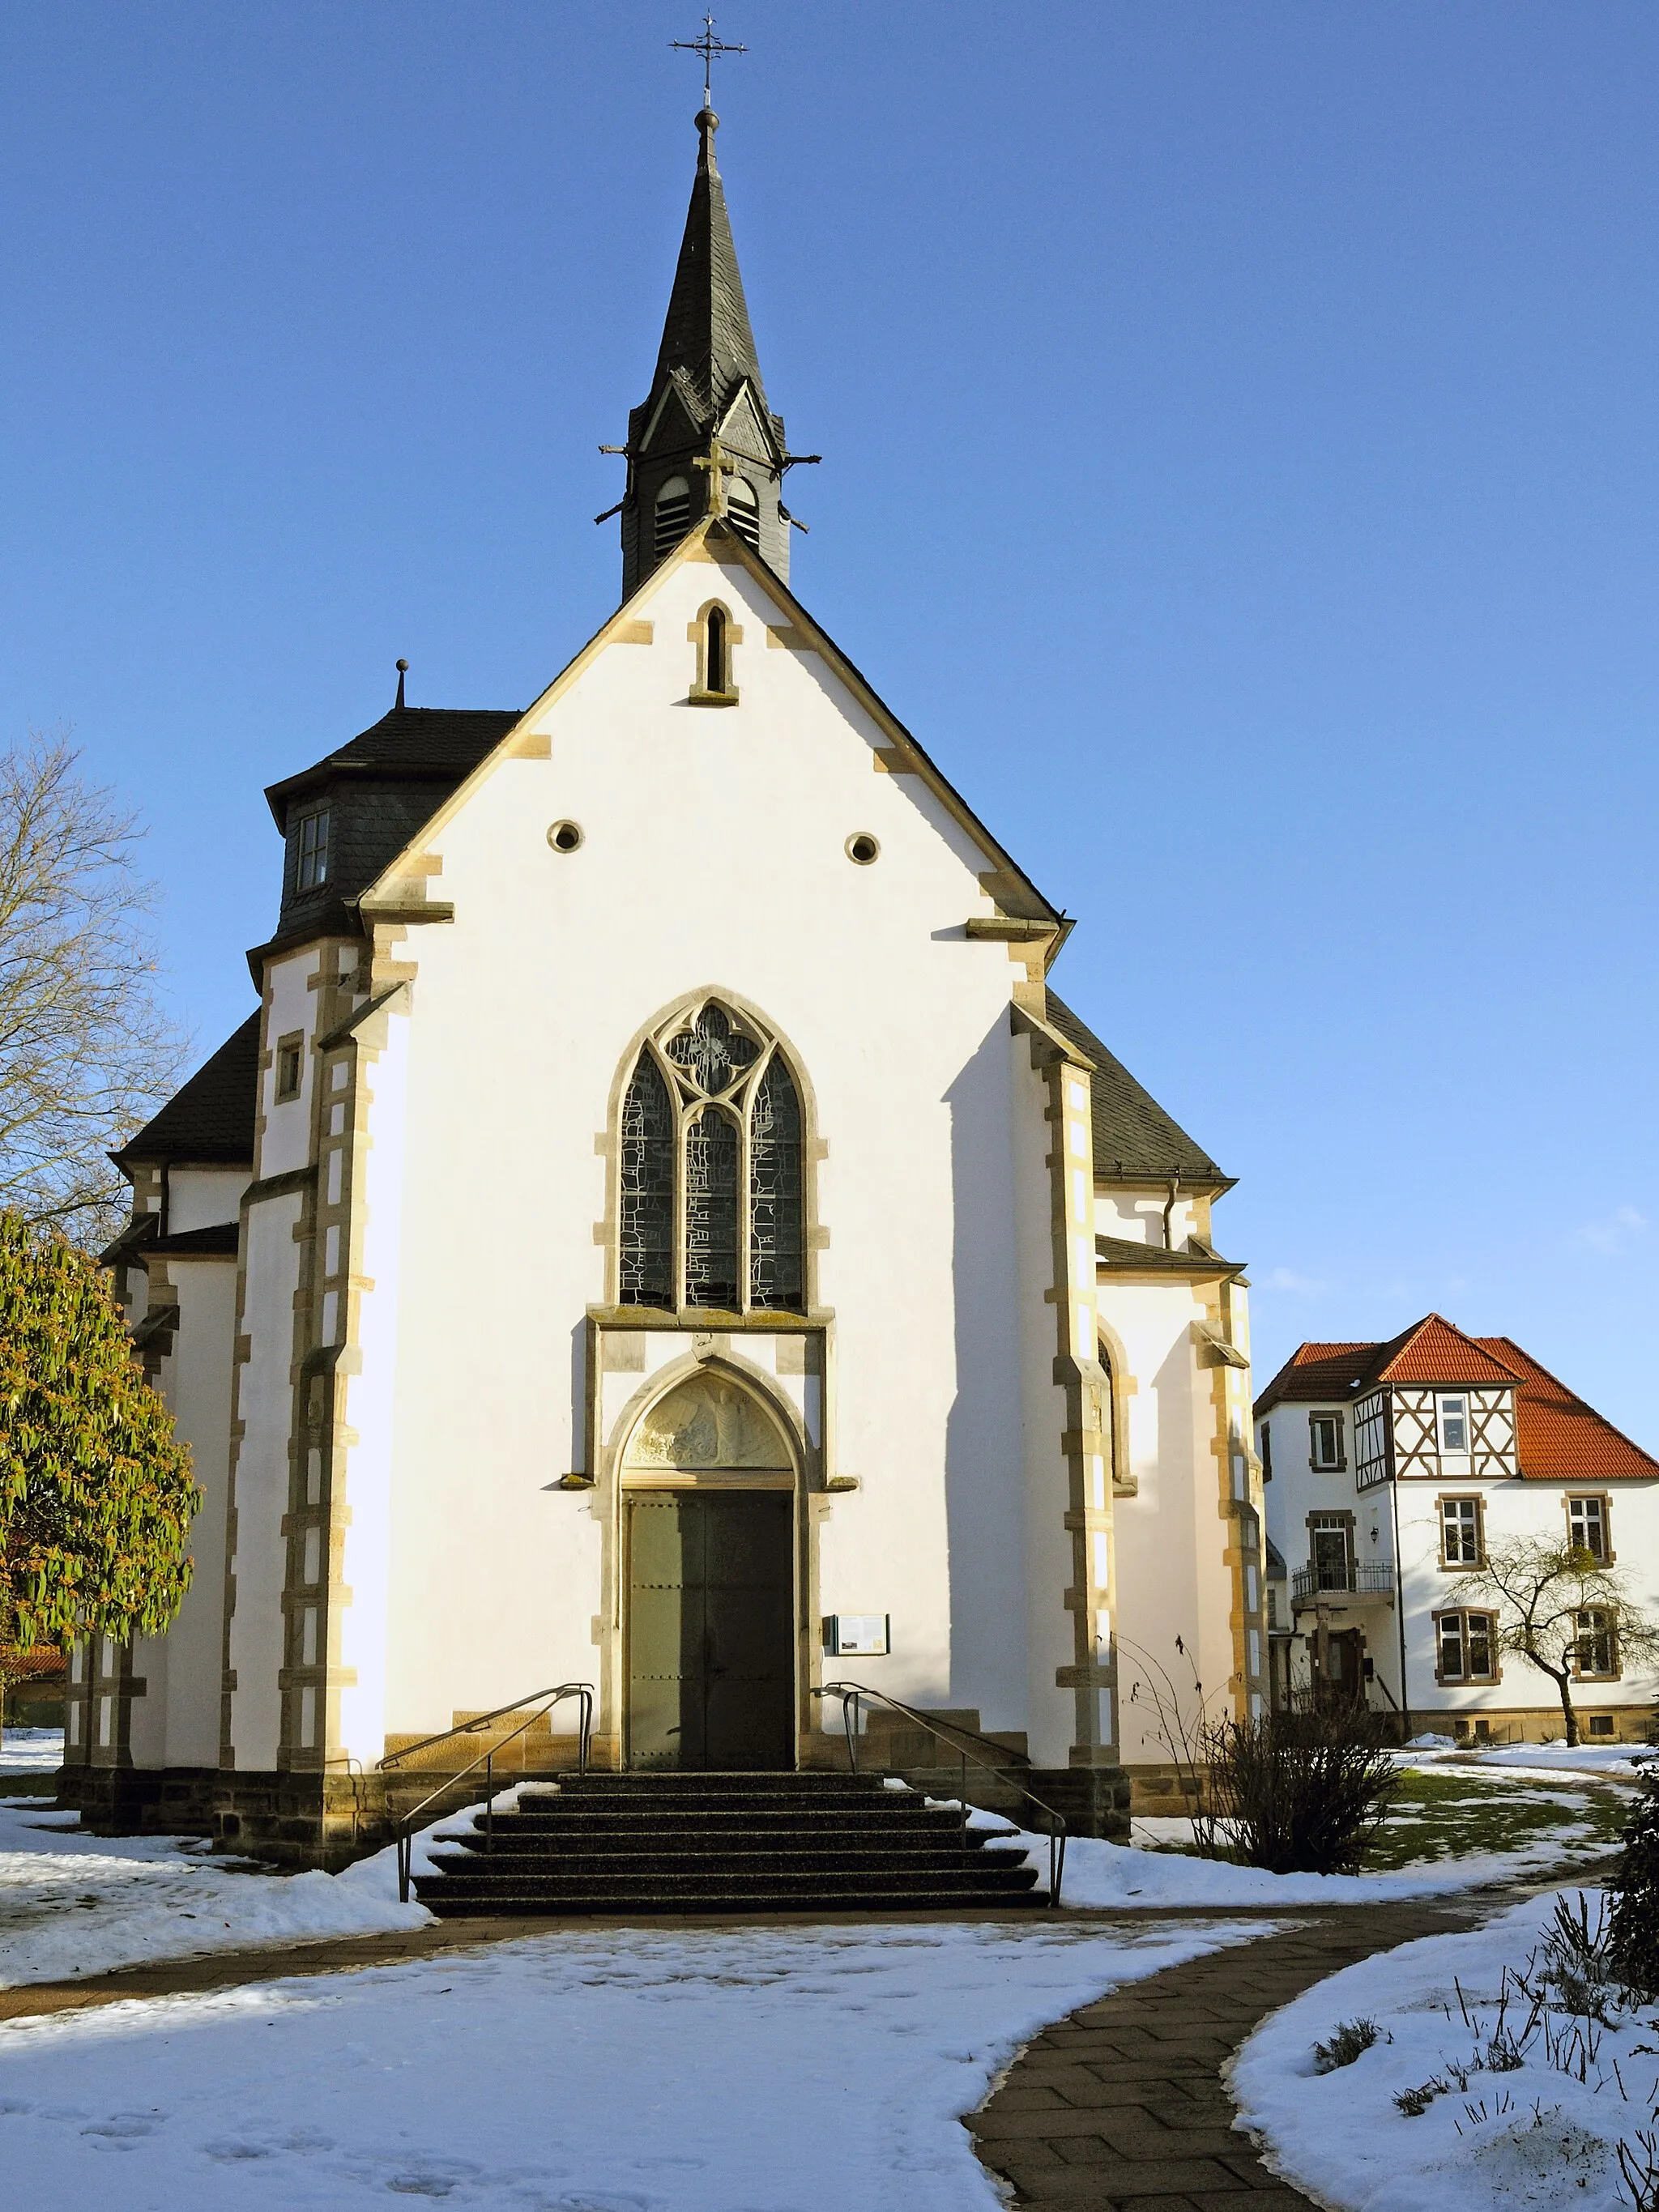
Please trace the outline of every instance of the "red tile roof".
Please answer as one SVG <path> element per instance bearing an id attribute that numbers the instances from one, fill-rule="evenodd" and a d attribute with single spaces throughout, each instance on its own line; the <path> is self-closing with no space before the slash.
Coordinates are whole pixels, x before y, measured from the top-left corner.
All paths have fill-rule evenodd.
<path id="1" fill-rule="evenodd" d="M 1255 1402 L 1258 1416 L 1282 1401 L 1336 1404 L 1353 1400 L 1379 1383 L 1515 1388 L 1519 1470 L 1524 1480 L 1578 1483 L 1659 1477 L 1659 1462 L 1635 1444 L 1507 1337 L 1471 1338 L 1432 1313 L 1387 1343 L 1306 1343 L 1300 1345 Z"/>
<path id="2" fill-rule="evenodd" d="M 1516 1394 L 1517 1443 L 1521 1474 L 1524 1479 L 1577 1483 L 1637 1478 L 1650 1480 L 1659 1476 L 1659 1463 L 1559 1381 L 1510 1339 L 1501 1337 L 1477 1340 L 1523 1376 Z"/>
<path id="3" fill-rule="evenodd" d="M 1256 1413 L 1263 1413 L 1280 1401 L 1346 1401 L 1378 1383 L 1489 1386 L 1513 1384 L 1522 1379 L 1513 1368 L 1436 1314 L 1431 1314 L 1387 1342 L 1306 1343 L 1298 1348 L 1257 1401 Z"/>

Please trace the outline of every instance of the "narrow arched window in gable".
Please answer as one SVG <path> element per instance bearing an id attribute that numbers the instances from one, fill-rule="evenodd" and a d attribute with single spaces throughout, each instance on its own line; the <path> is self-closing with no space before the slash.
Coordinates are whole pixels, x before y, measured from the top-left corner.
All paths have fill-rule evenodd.
<path id="1" fill-rule="evenodd" d="M 654 556 L 659 562 L 687 532 L 690 519 L 690 488 L 687 477 L 678 475 L 668 478 L 657 491 L 654 506 Z"/>
<path id="2" fill-rule="evenodd" d="M 722 694 L 729 691 L 729 659 L 726 635 L 727 619 L 722 608 L 715 606 L 709 610 L 705 620 L 704 665 L 704 688 L 709 694 Z"/>
<path id="3" fill-rule="evenodd" d="M 665 1024 L 643 1042 L 623 1094 L 619 1120 L 618 1303 L 741 1312 L 807 1311 L 806 1111 L 799 1083 L 775 1039 L 750 1018 L 709 998 Z"/>
<path id="4" fill-rule="evenodd" d="M 801 1115 L 795 1087 L 783 1060 L 774 1054 L 757 1089 L 750 1120 L 750 1299 L 754 1308 L 802 1310 L 805 1304 Z"/>
<path id="5" fill-rule="evenodd" d="M 711 1105 L 696 1113 L 687 1128 L 685 1141 L 685 1304 L 732 1310 L 738 1307 L 738 1129 L 731 1115 Z"/>
<path id="6" fill-rule="evenodd" d="M 672 1308 L 675 1305 L 674 1261 L 675 1116 L 666 1083 L 654 1060 L 642 1054 L 628 1087 L 622 1110 L 619 1185 L 619 1297 L 621 1304 Z"/>

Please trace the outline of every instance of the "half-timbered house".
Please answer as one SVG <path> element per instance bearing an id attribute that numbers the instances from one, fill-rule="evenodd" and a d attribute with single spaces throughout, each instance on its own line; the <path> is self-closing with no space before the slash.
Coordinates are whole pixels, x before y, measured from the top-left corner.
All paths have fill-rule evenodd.
<path id="1" fill-rule="evenodd" d="M 1255 1407 L 1255 1443 L 1267 1486 L 1273 1692 L 1277 1701 L 1316 1685 L 1354 1696 L 1405 1726 L 1471 1738 L 1539 1741 L 1560 1735 L 1564 1715 L 1549 1677 L 1498 1649 L 1492 1598 L 1462 1587 L 1486 1564 L 1489 1546 L 1525 1537 L 1579 1546 L 1595 1560 L 1618 1567 L 1643 1609 L 1659 1617 L 1659 1464 L 1507 1337 L 1472 1337 L 1431 1314 L 1386 1343 L 1304 1343 L 1262 1392 Z M 1572 1697 L 1590 1738 L 1642 1739 L 1658 1685 L 1647 1667 L 1626 1666 L 1615 1617 L 1600 1607 L 1582 1615 Z"/>

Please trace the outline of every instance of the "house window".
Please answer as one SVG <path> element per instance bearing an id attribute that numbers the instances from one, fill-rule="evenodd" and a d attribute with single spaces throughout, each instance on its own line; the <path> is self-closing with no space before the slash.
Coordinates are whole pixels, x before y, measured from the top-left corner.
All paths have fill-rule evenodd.
<path id="1" fill-rule="evenodd" d="M 1342 1418 L 1339 1413 L 1314 1413 L 1310 1415 L 1310 1467 L 1316 1471 L 1339 1471 L 1344 1467 Z"/>
<path id="2" fill-rule="evenodd" d="M 1261 1425 L 1259 1444 L 1259 1454 L 1264 1481 L 1270 1481 L 1273 1478 L 1271 1427 L 1269 1423 L 1265 1422 Z"/>
<path id="3" fill-rule="evenodd" d="M 1611 1714 L 1595 1714 L 1589 1717 L 1589 1732 L 1591 1736 L 1611 1737 L 1615 1734 L 1615 1717 Z"/>
<path id="4" fill-rule="evenodd" d="M 275 1100 L 279 1103 L 294 1100 L 300 1095 L 303 1066 L 303 1037 L 299 1032 L 279 1039 L 275 1053 Z"/>
<path id="5" fill-rule="evenodd" d="M 1610 1608 L 1594 1607 L 1580 1610 L 1577 1616 L 1577 1638 L 1574 1652 L 1574 1671 L 1580 1679 L 1615 1679 L 1620 1672 L 1614 1614 Z"/>
<path id="6" fill-rule="evenodd" d="M 654 507 L 654 556 L 660 562 L 686 532 L 690 520 L 690 487 L 685 477 L 677 475 L 665 481 L 657 492 Z"/>
<path id="7" fill-rule="evenodd" d="M 1484 1558 L 1482 1501 L 1478 1496 L 1444 1498 L 1440 1500 L 1443 1543 L 1442 1565 L 1449 1567 L 1479 1567 Z"/>
<path id="8" fill-rule="evenodd" d="M 1493 1616 L 1485 1612 L 1462 1610 L 1436 1615 L 1437 1676 L 1443 1683 L 1486 1682 L 1498 1680 L 1496 1662 L 1496 1639 Z"/>
<path id="9" fill-rule="evenodd" d="M 800 1312 L 805 1306 L 804 1117 L 797 1085 L 775 1042 L 711 1000 L 642 1048 L 624 1094 L 620 1127 L 617 1296 L 623 1304 Z"/>
<path id="10" fill-rule="evenodd" d="M 1440 1451 L 1443 1454 L 1465 1455 L 1469 1451 L 1468 1400 L 1464 1395 L 1439 1395 L 1436 1400 Z"/>
<path id="11" fill-rule="evenodd" d="M 1608 1503 L 1604 1496 L 1570 1497 L 1567 1501 L 1570 1543 L 1589 1553 L 1600 1565 L 1612 1562 Z"/>
<path id="12" fill-rule="evenodd" d="M 1316 1589 L 1347 1591 L 1353 1588 L 1352 1522 L 1347 1515 L 1311 1515 L 1309 1520 L 1310 1560 Z"/>
<path id="13" fill-rule="evenodd" d="M 757 496 L 752 485 L 744 478 L 736 477 L 729 484 L 726 492 L 728 518 L 739 536 L 757 553 L 760 549 L 760 520 Z"/>
<path id="14" fill-rule="evenodd" d="M 330 816 L 328 809 L 319 809 L 300 817 L 296 825 L 295 890 L 303 891 L 325 884 L 328 878 Z"/>

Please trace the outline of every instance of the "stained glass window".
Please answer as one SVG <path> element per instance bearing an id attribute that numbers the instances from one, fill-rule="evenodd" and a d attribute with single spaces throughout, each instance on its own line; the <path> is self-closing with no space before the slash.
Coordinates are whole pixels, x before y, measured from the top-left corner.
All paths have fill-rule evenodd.
<path id="1" fill-rule="evenodd" d="M 739 1304 L 738 1260 L 738 1131 L 730 1115 L 706 1107 L 687 1127 L 685 1154 L 685 1296 L 688 1305 L 734 1310 Z"/>
<path id="2" fill-rule="evenodd" d="M 701 1010 L 696 1022 L 669 1041 L 666 1049 L 669 1056 L 698 1089 L 708 1095 L 720 1096 L 756 1059 L 760 1049 L 754 1041 L 735 1030 L 727 1014 L 717 1005 L 710 1002 Z"/>
<path id="3" fill-rule="evenodd" d="M 750 1304 L 757 1308 L 802 1310 L 804 1304 L 801 1115 L 796 1090 L 783 1062 L 775 1055 L 763 1077 L 755 1095 L 750 1127 Z"/>
<path id="4" fill-rule="evenodd" d="M 653 1059 L 643 1054 L 627 1090 L 623 1108 L 620 1188 L 620 1303 L 673 1308 L 673 1115 L 666 1084 Z"/>

